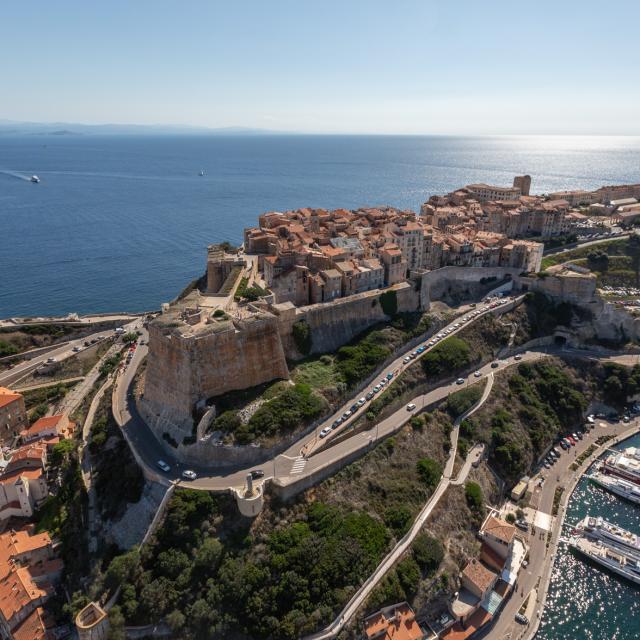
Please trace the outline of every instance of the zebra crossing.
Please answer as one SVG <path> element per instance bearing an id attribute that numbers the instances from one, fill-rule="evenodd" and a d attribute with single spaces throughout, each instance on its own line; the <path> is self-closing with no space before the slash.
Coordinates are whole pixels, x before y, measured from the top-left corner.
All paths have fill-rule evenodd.
<path id="1" fill-rule="evenodd" d="M 297 456 L 294 460 L 291 470 L 291 475 L 298 474 L 302 473 L 306 465 L 307 461 L 303 456 Z"/>

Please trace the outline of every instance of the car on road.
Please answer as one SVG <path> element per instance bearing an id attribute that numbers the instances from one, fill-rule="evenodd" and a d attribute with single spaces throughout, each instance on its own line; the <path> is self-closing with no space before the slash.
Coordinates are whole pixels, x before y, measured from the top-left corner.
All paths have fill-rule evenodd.
<path id="1" fill-rule="evenodd" d="M 480 371 L 479 370 L 474 372 L 474 377 L 478 378 L 482 375 Z"/>
<path id="2" fill-rule="evenodd" d="M 499 363 L 496 361 L 495 361 L 491 363 L 491 368 L 497 368 L 499 367 Z"/>
<path id="3" fill-rule="evenodd" d="M 522 359 L 522 355 L 520 354 L 518 354 L 514 356 L 514 360 L 518 361 Z"/>
<path id="4" fill-rule="evenodd" d="M 319 436 L 320 438 L 324 438 L 330 434 L 332 429 L 330 428 L 332 427 L 326 427 L 320 431 Z"/>
<path id="5" fill-rule="evenodd" d="M 456 384 L 459 385 L 461 385 L 465 383 L 465 380 L 463 378 L 459 378 L 456 380 Z"/>
<path id="6" fill-rule="evenodd" d="M 594 415 L 588 415 L 586 419 L 589 424 L 595 424 L 595 419 Z M 602 414 L 602 417 L 604 417 L 604 414 Z"/>
<path id="7" fill-rule="evenodd" d="M 384 379 L 382 379 L 379 384 L 380 384 L 381 387 L 384 387 L 387 383 L 388 382 L 386 378 Z"/>
<path id="8" fill-rule="evenodd" d="M 373 391 L 374 393 L 378 393 L 381 389 L 383 387 L 379 384 L 375 386 L 374 385 Z"/>
<path id="9" fill-rule="evenodd" d="M 407 404 L 406 408 L 408 411 L 412 411 L 416 409 L 416 405 L 414 403 L 411 403 Z"/>
<path id="10" fill-rule="evenodd" d="M 196 479 L 197 478 L 197 474 L 192 470 L 186 470 L 182 472 L 182 477 L 183 479 L 192 481 Z"/>
<path id="11" fill-rule="evenodd" d="M 391 380 L 392 379 L 394 374 L 392 372 L 388 372 L 387 377 L 386 375 L 387 380 Z"/>
<path id="12" fill-rule="evenodd" d="M 82 349 L 77 345 L 73 347 L 72 350 L 75 353 L 77 353 Z"/>
<path id="13" fill-rule="evenodd" d="M 170 471 L 170 467 L 166 462 L 162 460 L 158 460 L 156 463 L 157 467 L 166 473 Z"/>
<path id="14" fill-rule="evenodd" d="M 578 432 L 576 432 L 572 434 L 572 436 L 574 439 L 575 440 L 582 440 L 583 438 L 583 437 L 582 433 Z"/>
<path id="15" fill-rule="evenodd" d="M 406 364 L 409 362 L 410 362 L 411 358 L 408 356 L 403 359 L 403 363 Z"/>
<path id="16" fill-rule="evenodd" d="M 48 358 L 47 358 L 46 362 L 50 364 L 56 362 L 56 358 L 54 357 L 50 357 Z"/>
<path id="17" fill-rule="evenodd" d="M 334 429 L 338 427 L 342 422 L 342 418 L 338 418 L 338 419 L 334 421 L 331 428 Z"/>
<path id="18" fill-rule="evenodd" d="M 255 469 L 250 472 L 252 479 L 258 479 L 264 477 L 264 471 L 261 469 Z"/>
<path id="19" fill-rule="evenodd" d="M 575 446 L 576 444 L 576 440 L 573 439 L 573 437 L 569 436 L 566 438 L 568 442 L 571 446 Z"/>
<path id="20" fill-rule="evenodd" d="M 519 519 L 515 521 L 515 525 L 519 528 L 524 531 L 528 531 L 529 527 L 527 522 L 523 519 Z"/>
<path id="21" fill-rule="evenodd" d="M 363 406 L 366 402 L 366 398 L 365 397 L 361 397 L 357 402 L 358 407 L 359 407 Z"/>
<path id="22" fill-rule="evenodd" d="M 515 621 L 523 625 L 527 625 L 530 623 L 529 622 L 528 618 L 524 615 L 519 612 L 515 614 Z"/>
<path id="23" fill-rule="evenodd" d="M 352 415 L 352 412 L 349 410 L 345 412 L 342 417 L 342 420 L 345 421 Z"/>
<path id="24" fill-rule="evenodd" d="M 374 396 L 374 392 L 372 391 L 371 391 L 366 394 L 366 398 L 367 400 L 371 400 Z"/>

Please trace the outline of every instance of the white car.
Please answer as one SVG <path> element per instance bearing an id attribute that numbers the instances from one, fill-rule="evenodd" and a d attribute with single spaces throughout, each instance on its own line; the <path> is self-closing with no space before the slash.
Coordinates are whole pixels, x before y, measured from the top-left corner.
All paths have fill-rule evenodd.
<path id="1" fill-rule="evenodd" d="M 381 389 L 382 388 L 381 385 L 376 385 L 375 387 L 374 385 L 373 391 L 374 393 L 378 393 Z"/>
<path id="2" fill-rule="evenodd" d="M 157 460 L 156 464 L 162 471 L 166 473 L 170 471 L 170 467 L 166 462 L 162 460 Z"/>
<path id="3" fill-rule="evenodd" d="M 325 427 L 325 428 L 321 430 L 319 436 L 320 438 L 324 438 L 330 434 L 331 432 L 331 428 L 329 427 Z"/>
<path id="4" fill-rule="evenodd" d="M 459 385 L 461 385 L 465 383 L 465 380 L 463 378 L 459 378 L 456 380 L 456 384 Z"/>
<path id="5" fill-rule="evenodd" d="M 409 362 L 410 362 L 411 358 L 408 356 L 403 359 L 403 363 L 406 364 Z"/>
<path id="6" fill-rule="evenodd" d="M 188 480 L 194 480 L 197 478 L 197 474 L 194 471 L 190 470 L 186 470 L 182 472 L 182 475 L 183 479 Z"/>
<path id="7" fill-rule="evenodd" d="M 408 412 L 409 411 L 412 411 L 416 409 L 416 405 L 413 403 L 409 403 L 406 408 Z"/>
<path id="8" fill-rule="evenodd" d="M 518 361 L 522 359 L 522 355 L 520 354 L 518 354 L 514 356 L 514 360 Z"/>
<path id="9" fill-rule="evenodd" d="M 478 378 L 481 377 L 481 372 L 479 370 L 474 372 L 474 377 Z"/>

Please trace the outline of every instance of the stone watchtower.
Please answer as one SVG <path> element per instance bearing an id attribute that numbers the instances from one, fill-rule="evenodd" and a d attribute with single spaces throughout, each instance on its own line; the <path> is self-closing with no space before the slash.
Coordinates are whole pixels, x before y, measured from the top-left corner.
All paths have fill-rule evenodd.
<path id="1" fill-rule="evenodd" d="M 214 294 L 218 292 L 222 286 L 225 278 L 224 269 L 224 263 L 225 253 L 221 245 L 216 244 L 208 245 L 207 264 L 207 293 Z"/>
<path id="2" fill-rule="evenodd" d="M 75 620 L 76 628 L 80 640 L 106 640 L 109 630 L 109 620 L 106 611 L 95 602 L 91 602 L 78 613 Z"/>
<path id="3" fill-rule="evenodd" d="M 513 182 L 513 186 L 520 189 L 522 195 L 526 196 L 530 195 L 531 179 L 531 175 L 526 175 L 522 176 L 516 176 Z"/>

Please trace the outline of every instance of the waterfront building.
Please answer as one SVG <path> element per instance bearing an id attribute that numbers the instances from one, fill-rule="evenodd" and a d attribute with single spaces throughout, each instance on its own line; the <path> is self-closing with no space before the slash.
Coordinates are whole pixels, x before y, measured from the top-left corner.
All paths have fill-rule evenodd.
<path id="1" fill-rule="evenodd" d="M 12 443 L 16 436 L 27 426 L 28 422 L 26 410 L 23 395 L 4 387 L 0 387 L 0 445 L 4 445 Z"/>

